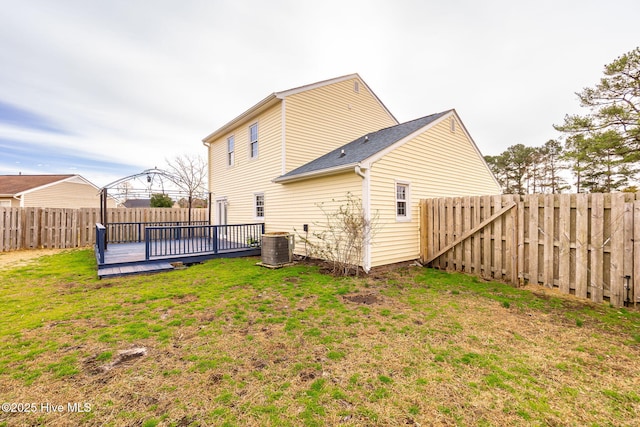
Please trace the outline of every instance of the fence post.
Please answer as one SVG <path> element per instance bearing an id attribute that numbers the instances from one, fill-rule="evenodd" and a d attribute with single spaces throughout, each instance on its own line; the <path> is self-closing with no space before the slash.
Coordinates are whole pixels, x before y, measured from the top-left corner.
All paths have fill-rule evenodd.
<path id="1" fill-rule="evenodd" d="M 213 227 L 213 250 L 214 254 L 217 254 L 218 252 L 218 226 L 216 225 L 214 226 Z"/>
<path id="2" fill-rule="evenodd" d="M 604 290 L 603 276 L 604 244 L 604 195 L 600 193 L 592 193 L 591 198 L 591 276 L 589 290 L 592 301 L 597 302 L 602 302 Z"/>
<path id="3" fill-rule="evenodd" d="M 625 241 L 624 230 L 625 232 L 625 202 L 623 193 L 611 194 L 610 229 L 610 253 L 609 296 L 611 304 L 617 307 L 624 306 L 624 301 L 626 296 L 625 287 L 624 257 Z"/>
<path id="4" fill-rule="evenodd" d="M 150 233 L 151 231 L 149 227 L 145 227 L 145 259 L 148 260 L 150 259 L 150 250 L 151 252 L 150 243 Z"/>
<path id="5" fill-rule="evenodd" d="M 640 301 L 640 200 L 636 200 L 633 204 L 633 249 L 632 253 L 633 261 L 633 273 L 631 286 L 634 288 L 631 297 L 636 308 Z"/>

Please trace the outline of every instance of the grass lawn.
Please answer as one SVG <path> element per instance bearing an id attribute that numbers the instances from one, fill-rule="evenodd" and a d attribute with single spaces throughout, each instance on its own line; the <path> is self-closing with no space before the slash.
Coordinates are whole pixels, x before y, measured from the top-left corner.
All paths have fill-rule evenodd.
<path id="1" fill-rule="evenodd" d="M 640 426 L 640 312 L 593 304 L 539 289 L 525 290 L 461 275 L 414 267 L 401 267 L 362 278 L 336 278 L 323 274 L 314 266 L 301 264 L 276 271 L 257 267 L 255 258 L 214 260 L 170 273 L 98 280 L 92 250 L 76 250 L 39 258 L 28 265 L 0 268 L 0 394 L 2 401 L 17 404 L 0 411 L 0 426 L 32 425 L 191 426 L 342 426 L 471 425 Z M 145 347 L 144 356 L 125 358 L 119 351 Z"/>

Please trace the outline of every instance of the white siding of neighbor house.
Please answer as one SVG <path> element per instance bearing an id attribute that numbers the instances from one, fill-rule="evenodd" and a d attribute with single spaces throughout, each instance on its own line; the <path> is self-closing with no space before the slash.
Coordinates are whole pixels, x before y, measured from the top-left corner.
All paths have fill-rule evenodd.
<path id="1" fill-rule="evenodd" d="M 359 78 L 354 78 L 298 93 L 285 97 L 286 119 L 285 117 L 286 140 L 285 144 L 286 158 L 284 170 L 288 172 L 337 148 L 367 133 L 398 124 L 375 96 Z M 358 91 L 353 90 L 357 80 Z"/>
<path id="2" fill-rule="evenodd" d="M 500 194 L 501 190 L 472 142 L 464 131 L 455 114 L 451 114 L 417 137 L 387 154 L 372 165 L 370 172 L 371 181 L 370 188 L 371 206 L 372 212 L 377 212 L 379 217 L 378 229 L 371 250 L 371 267 L 415 259 L 419 257 L 419 200 L 432 197 Z M 395 210 L 395 182 L 406 182 L 410 184 L 410 221 L 397 221 Z M 457 121 L 454 132 L 451 131 L 450 117 Z"/>

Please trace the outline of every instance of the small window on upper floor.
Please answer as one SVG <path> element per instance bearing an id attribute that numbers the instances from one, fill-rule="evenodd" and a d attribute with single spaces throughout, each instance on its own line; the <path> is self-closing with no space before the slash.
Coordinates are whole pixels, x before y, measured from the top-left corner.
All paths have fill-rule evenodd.
<path id="1" fill-rule="evenodd" d="M 249 140 L 250 146 L 249 148 L 250 158 L 254 159 L 258 157 L 258 124 L 254 122 L 249 128 Z"/>
<path id="2" fill-rule="evenodd" d="M 450 129 L 453 134 L 456 130 L 456 121 L 452 116 L 450 119 Z"/>
<path id="3" fill-rule="evenodd" d="M 230 166 L 234 166 L 235 158 L 235 144 L 234 137 L 232 134 L 227 140 L 227 165 Z"/>
<path id="4" fill-rule="evenodd" d="M 359 83 L 356 79 L 354 82 L 354 91 L 355 93 L 359 93 Z"/>

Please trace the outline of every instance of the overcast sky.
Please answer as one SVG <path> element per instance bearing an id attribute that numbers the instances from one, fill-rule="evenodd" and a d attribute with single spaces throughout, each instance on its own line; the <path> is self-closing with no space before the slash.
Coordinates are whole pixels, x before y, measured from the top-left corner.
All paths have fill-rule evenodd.
<path id="1" fill-rule="evenodd" d="M 640 45 L 639 0 L 576 1 L 406 0 L 340 1 L 144 0 L 0 0 L 0 174 L 25 173 L 79 173 L 99 186 L 158 165 L 181 154 L 207 154 L 201 139 L 273 92 L 357 72 L 401 123 L 455 107 L 483 154 L 498 154 L 514 143 L 536 146 L 559 136 L 551 125 L 561 123 L 565 114 L 581 112 L 575 93 L 600 81 L 604 65 Z"/>

